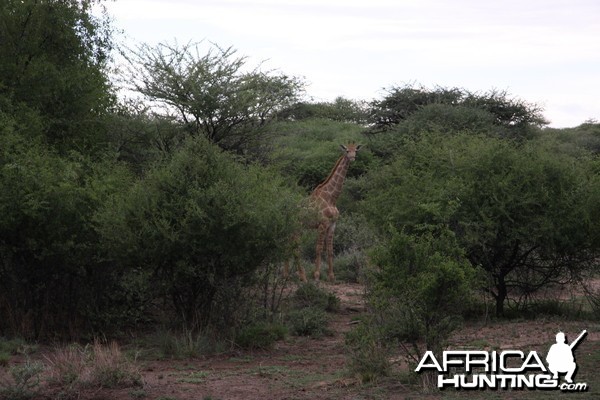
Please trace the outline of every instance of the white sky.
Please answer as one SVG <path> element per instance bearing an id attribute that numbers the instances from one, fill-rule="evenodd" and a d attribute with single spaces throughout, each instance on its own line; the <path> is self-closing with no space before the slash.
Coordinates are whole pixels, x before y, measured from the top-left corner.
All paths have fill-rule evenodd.
<path id="1" fill-rule="evenodd" d="M 253 67 L 266 60 L 265 67 L 304 78 L 308 85 L 307 94 L 316 100 L 332 100 L 338 96 L 369 101 L 384 96 L 384 88 L 413 83 L 427 86 L 458 87 L 472 91 L 507 90 L 511 95 L 542 106 L 553 127 L 576 126 L 591 118 L 600 120 L 600 1 L 595 0 L 262 0 L 118 0 L 105 3 L 116 28 L 123 30 L 127 44 L 168 42 L 211 41 L 223 47 L 233 46 Z"/>

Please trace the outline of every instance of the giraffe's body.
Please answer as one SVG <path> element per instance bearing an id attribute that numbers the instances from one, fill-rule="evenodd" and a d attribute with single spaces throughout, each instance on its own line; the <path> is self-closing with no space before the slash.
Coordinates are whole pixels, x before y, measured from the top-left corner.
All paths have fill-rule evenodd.
<path id="1" fill-rule="evenodd" d="M 337 161 L 328 177 L 314 189 L 310 196 L 309 203 L 311 208 L 315 210 L 317 217 L 317 222 L 309 226 L 318 230 L 318 237 L 316 245 L 316 253 L 314 277 L 318 281 L 320 277 L 321 258 L 324 246 L 326 246 L 328 267 L 328 278 L 332 283 L 335 279 L 333 268 L 333 239 L 337 220 L 339 216 L 339 211 L 336 206 L 337 200 L 341 194 L 350 162 L 354 161 L 357 152 L 361 146 L 354 144 L 350 144 L 346 146 L 341 146 L 344 151 L 344 153 Z M 299 275 L 301 280 L 306 281 L 305 271 L 298 260 L 296 260 Z M 288 268 L 286 263 L 286 274 Z"/>

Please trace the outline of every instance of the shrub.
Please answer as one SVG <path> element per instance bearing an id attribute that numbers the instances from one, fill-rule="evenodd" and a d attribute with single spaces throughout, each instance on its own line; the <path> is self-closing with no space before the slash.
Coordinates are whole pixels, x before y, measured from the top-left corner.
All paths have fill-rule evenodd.
<path id="1" fill-rule="evenodd" d="M 346 334 L 346 345 L 349 350 L 349 362 L 348 367 L 350 372 L 358 377 L 362 383 L 372 382 L 377 380 L 380 377 L 388 375 L 390 367 L 388 357 L 390 350 L 390 344 L 386 342 L 380 332 L 377 331 L 379 325 L 368 317 L 361 321 L 359 326 Z"/>
<path id="2" fill-rule="evenodd" d="M 371 300 L 372 304 L 384 312 L 394 313 L 396 318 L 392 318 L 390 328 L 386 334 L 401 340 L 409 340 L 424 339 L 427 350 L 440 351 L 449 335 L 456 326 L 462 311 L 470 302 L 476 277 L 475 271 L 457 246 L 452 234 L 447 231 L 439 236 L 429 235 L 413 236 L 400 232 L 393 232 L 389 242 L 374 252 L 373 262 L 382 269 L 376 275 Z"/>
<path id="3" fill-rule="evenodd" d="M 333 102 L 319 102 L 315 103 L 299 102 L 281 111 L 278 116 L 282 119 L 293 121 L 299 121 L 309 119 L 327 119 L 342 122 L 352 122 L 358 124 L 363 124 L 367 121 L 368 113 L 365 102 L 355 101 L 341 97 L 337 97 Z"/>
<path id="4" fill-rule="evenodd" d="M 441 234 L 408 235 L 402 232 L 392 231 L 388 242 L 373 251 L 373 262 L 379 269 L 370 279 L 370 292 L 367 299 L 371 310 L 367 323 L 360 326 L 347 337 L 350 348 L 350 368 L 360 376 L 362 380 L 372 380 L 387 372 L 385 354 L 398 344 L 409 365 L 416 364 L 427 349 L 439 355 L 451 333 L 459 325 L 462 311 L 469 301 L 476 276 L 473 268 L 465 259 L 450 233 L 440 227 Z"/>
<path id="5" fill-rule="evenodd" d="M 292 334 L 300 336 L 306 336 L 319 337 L 328 333 L 327 324 L 328 326 L 328 318 L 325 312 L 321 309 L 313 307 L 309 307 L 298 310 L 293 310 L 287 314 L 287 323 L 289 326 Z"/>
<path id="6" fill-rule="evenodd" d="M 355 283 L 359 282 L 363 279 L 365 272 L 365 266 L 367 265 L 368 259 L 366 252 L 359 250 L 348 250 L 336 255 L 334 261 L 334 268 L 336 279 L 339 281 L 351 282 Z"/>
<path id="7" fill-rule="evenodd" d="M 10 353 L 0 352 L 0 367 L 4 367 L 7 366 L 10 359 Z"/>
<path id="8" fill-rule="evenodd" d="M 365 269 L 368 258 L 367 254 L 368 250 L 376 244 L 378 239 L 376 234 L 364 215 L 354 212 L 350 212 L 342 216 L 336 225 L 334 241 L 334 250 L 335 254 L 334 265 L 334 269 L 336 273 L 336 277 L 341 280 L 351 282 L 357 282 L 364 277 Z M 348 202 L 357 203 L 356 199 L 349 199 L 350 195 L 342 197 Z M 355 187 L 360 186 L 356 179 L 352 184 Z M 347 204 L 345 208 L 357 207 L 355 205 Z M 348 191 L 343 192 L 348 194 Z"/>
<path id="9" fill-rule="evenodd" d="M 100 326 L 106 330 L 106 325 L 98 322 L 97 316 L 116 305 L 111 296 L 119 278 L 119 273 L 97 256 L 99 237 L 91 223 L 92 217 L 102 202 L 115 191 L 125 188 L 130 181 L 128 173 L 119 167 L 100 160 L 92 160 L 76 153 L 63 157 L 41 143 L 9 135 L 0 135 L 0 237 L 0 281 L 2 285 L 0 292 L 0 333 L 16 334 L 25 338 L 37 338 L 41 336 L 71 336 L 79 333 L 74 331 L 83 327 L 89 329 Z"/>
<path id="10" fill-rule="evenodd" d="M 313 189 L 326 178 L 340 155 L 339 145 L 353 141 L 358 143 L 365 139 L 360 134 L 362 129 L 359 125 L 319 119 L 310 119 L 296 122 L 279 122 L 273 129 L 277 134 L 274 143 L 274 149 L 272 153 L 272 159 L 277 168 L 297 184 L 308 189 Z M 348 178 L 362 175 L 375 160 L 367 146 L 352 164 L 348 172 Z"/>
<path id="11" fill-rule="evenodd" d="M 28 358 L 24 364 L 11 367 L 9 370 L 12 382 L 0 382 L 0 397 L 7 400 L 26 400 L 34 397 L 40 392 L 40 376 L 44 369 L 44 365 L 39 362 L 32 362 Z"/>
<path id="12" fill-rule="evenodd" d="M 23 340 L 18 338 L 10 339 L 5 339 L 0 337 L 0 366 L 7 366 L 12 355 L 21 354 L 29 354 L 35 350 L 37 346 L 28 344 Z"/>
<path id="13" fill-rule="evenodd" d="M 288 239 L 295 226 L 295 215 L 298 198 L 288 189 L 277 175 L 258 166 L 245 166 L 238 163 L 234 158 L 203 138 L 195 138 L 187 141 L 182 149 L 165 164 L 157 166 L 143 179 L 105 208 L 97 217 L 99 229 L 103 236 L 106 255 L 124 268 L 133 269 L 143 267 L 150 278 L 154 296 L 171 302 L 178 316 L 182 316 L 186 329 L 195 331 L 209 327 L 224 334 L 241 322 L 240 305 L 245 303 L 244 290 L 255 282 L 257 269 L 265 264 L 282 258 L 288 247 Z"/>
<path id="14" fill-rule="evenodd" d="M 235 339 L 235 343 L 239 346 L 246 349 L 268 349 L 272 347 L 274 343 L 278 340 L 284 339 L 287 332 L 287 330 L 285 326 L 278 324 L 255 323 L 241 328 Z"/>
<path id="15" fill-rule="evenodd" d="M 292 298 L 293 303 L 295 308 L 312 308 L 330 312 L 338 311 L 340 302 L 338 297 L 334 294 L 325 290 L 314 283 L 308 282 L 300 285 L 295 292 Z"/>

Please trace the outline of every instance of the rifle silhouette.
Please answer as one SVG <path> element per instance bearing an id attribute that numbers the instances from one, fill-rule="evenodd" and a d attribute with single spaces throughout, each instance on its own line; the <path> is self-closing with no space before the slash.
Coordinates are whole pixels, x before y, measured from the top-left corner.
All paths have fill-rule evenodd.
<path id="1" fill-rule="evenodd" d="M 569 345 L 570 349 L 574 349 L 574 348 L 587 333 L 587 330 L 583 330 L 581 334 Z"/>

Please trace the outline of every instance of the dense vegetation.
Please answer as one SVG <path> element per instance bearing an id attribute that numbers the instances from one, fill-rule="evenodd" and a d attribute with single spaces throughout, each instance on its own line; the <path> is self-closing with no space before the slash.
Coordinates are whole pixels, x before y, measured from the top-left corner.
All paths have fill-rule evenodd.
<path id="1" fill-rule="evenodd" d="M 250 66 L 232 50 L 205 44 L 142 46 L 128 55 L 129 66 L 123 76 L 141 96 L 138 100 L 118 99 L 118 88 L 108 77 L 114 43 L 108 18 L 90 14 L 91 0 L 4 1 L 0 7 L 0 231 L 0 335 L 40 339 L 88 337 L 168 324 L 247 341 L 250 330 L 240 330 L 244 323 L 263 333 L 275 314 L 278 267 L 292 252 L 290 239 L 298 230 L 300 200 L 326 176 L 338 156 L 338 144 L 358 140 L 366 145 L 349 172 L 345 191 L 338 204 L 343 216 L 338 225 L 335 244 L 337 277 L 368 282 L 373 320 L 348 341 L 357 348 L 419 339 L 436 352 L 462 316 L 491 294 L 496 316 L 503 317 L 513 298 L 526 298 L 547 285 L 580 282 L 595 274 L 600 250 L 600 183 L 599 176 L 600 124 L 590 121 L 571 129 L 548 129 L 541 108 L 500 91 L 472 92 L 461 88 L 392 87 L 383 98 L 366 103 L 339 98 L 332 102 L 313 103 L 303 100 L 304 85 L 300 79 Z M 310 237 L 303 238 L 302 256 L 309 261 L 313 251 Z"/>

